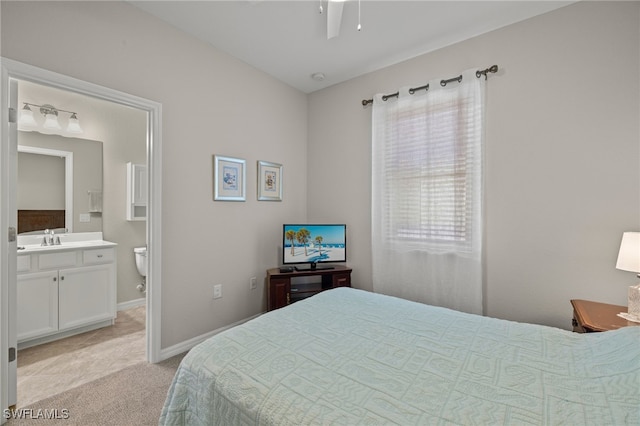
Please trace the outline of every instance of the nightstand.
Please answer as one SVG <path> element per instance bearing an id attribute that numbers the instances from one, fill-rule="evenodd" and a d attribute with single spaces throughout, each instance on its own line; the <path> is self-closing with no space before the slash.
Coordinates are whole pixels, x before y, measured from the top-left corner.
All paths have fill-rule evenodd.
<path id="1" fill-rule="evenodd" d="M 590 301 L 573 299 L 571 302 L 574 310 L 572 323 L 574 332 L 584 333 L 587 332 L 597 332 L 613 330 L 628 326 L 640 326 L 640 323 L 628 321 L 616 315 L 621 312 L 627 312 L 627 306 L 614 305 Z"/>

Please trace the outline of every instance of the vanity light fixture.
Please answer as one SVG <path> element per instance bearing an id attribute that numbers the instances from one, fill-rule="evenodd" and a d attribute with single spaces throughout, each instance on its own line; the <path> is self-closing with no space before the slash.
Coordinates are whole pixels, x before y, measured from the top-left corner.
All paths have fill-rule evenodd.
<path id="1" fill-rule="evenodd" d="M 48 104 L 40 105 L 25 102 L 20 115 L 19 124 L 24 127 L 38 127 L 38 123 L 35 119 L 31 106 L 39 108 L 41 114 L 44 116 L 45 120 L 42 126 L 46 129 L 55 130 L 61 130 L 62 128 L 58 120 L 59 111 L 70 114 L 66 131 L 70 133 L 78 134 L 83 132 L 82 128 L 80 127 L 76 112 L 68 111 L 60 109 Z"/>
<path id="2" fill-rule="evenodd" d="M 20 114 L 20 124 L 26 126 L 30 127 L 34 127 L 38 125 L 37 124 L 33 115 L 33 111 L 30 108 L 28 104 L 24 104 L 24 106 Z"/>
<path id="3" fill-rule="evenodd" d="M 43 126 L 44 128 L 48 129 L 61 130 L 61 127 L 58 121 L 58 112 L 55 108 L 44 105 L 40 108 L 40 112 L 44 115 L 45 119 Z"/>
<path id="4" fill-rule="evenodd" d="M 83 133 L 83 131 L 79 124 L 79 121 L 75 112 L 70 117 L 68 121 L 67 132 L 72 133 Z"/>

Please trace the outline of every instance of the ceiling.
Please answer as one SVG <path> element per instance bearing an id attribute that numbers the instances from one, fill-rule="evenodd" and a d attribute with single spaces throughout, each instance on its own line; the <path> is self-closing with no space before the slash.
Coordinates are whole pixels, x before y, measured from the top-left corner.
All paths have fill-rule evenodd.
<path id="1" fill-rule="evenodd" d="M 437 49 L 528 18 L 562 7 L 575 1 L 494 1 L 360 0 L 361 31 L 357 31 L 359 2 L 355 0 L 347 0 L 344 5 L 339 36 L 327 40 L 327 0 L 276 1 L 272 0 L 198 1 L 145 1 L 129 1 L 137 7 L 300 90 L 309 93 Z M 315 73 L 324 73 L 325 79 L 319 82 L 310 77 Z M 318 13 L 321 4 L 325 13 Z"/>

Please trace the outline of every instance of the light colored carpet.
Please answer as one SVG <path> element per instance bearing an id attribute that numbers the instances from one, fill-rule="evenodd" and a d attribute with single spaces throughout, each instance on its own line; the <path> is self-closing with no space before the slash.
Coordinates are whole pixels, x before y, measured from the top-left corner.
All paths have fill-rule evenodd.
<path id="1" fill-rule="evenodd" d="M 146 309 L 144 305 L 119 312 L 114 325 L 83 333 L 18 351 L 17 406 L 21 408 L 105 376 L 146 360 L 145 351 L 145 317 Z"/>
<path id="2" fill-rule="evenodd" d="M 157 425 L 168 390 L 178 366 L 184 355 L 182 354 L 156 364 L 143 362 L 51 397 L 37 402 L 17 411 L 15 415 L 24 415 L 25 419 L 10 419 L 6 424 L 12 426 L 42 424 L 51 425 L 93 425 L 97 426 L 110 425 L 124 426 L 131 425 Z M 42 420 L 45 415 L 58 416 L 58 419 Z"/>

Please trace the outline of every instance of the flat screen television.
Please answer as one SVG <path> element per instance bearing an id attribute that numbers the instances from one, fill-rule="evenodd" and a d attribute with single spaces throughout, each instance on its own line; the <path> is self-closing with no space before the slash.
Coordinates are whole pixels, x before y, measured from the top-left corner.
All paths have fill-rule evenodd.
<path id="1" fill-rule="evenodd" d="M 283 265 L 295 265 L 296 270 L 332 269 L 334 267 L 327 265 L 317 265 L 322 263 L 346 262 L 346 224 L 283 224 Z"/>

